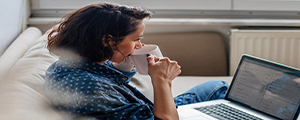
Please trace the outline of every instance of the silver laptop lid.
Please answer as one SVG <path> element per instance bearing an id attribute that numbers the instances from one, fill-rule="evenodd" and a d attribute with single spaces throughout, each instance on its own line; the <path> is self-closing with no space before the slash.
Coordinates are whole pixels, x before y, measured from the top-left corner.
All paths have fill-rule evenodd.
<path id="1" fill-rule="evenodd" d="M 290 67 L 280 64 L 259 58 L 248 55 L 243 55 L 234 76 L 227 95 L 225 99 L 237 102 L 256 110 L 270 115 L 277 118 L 282 119 L 297 119 L 299 113 L 300 95 L 300 70 L 295 68 Z"/>

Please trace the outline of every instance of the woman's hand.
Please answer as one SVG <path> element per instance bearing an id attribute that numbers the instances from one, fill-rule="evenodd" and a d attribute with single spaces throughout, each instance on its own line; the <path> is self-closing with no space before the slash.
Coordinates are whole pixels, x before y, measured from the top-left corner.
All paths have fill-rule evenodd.
<path id="1" fill-rule="evenodd" d="M 173 61 L 171 60 L 167 57 L 162 57 L 158 58 L 152 55 L 151 55 L 147 58 L 148 62 L 148 73 L 153 79 L 151 80 L 163 80 L 161 81 L 157 81 L 158 82 L 172 82 L 173 79 L 181 73 L 181 68 L 176 61 Z M 156 82 L 156 81 L 152 81 L 152 82 Z"/>

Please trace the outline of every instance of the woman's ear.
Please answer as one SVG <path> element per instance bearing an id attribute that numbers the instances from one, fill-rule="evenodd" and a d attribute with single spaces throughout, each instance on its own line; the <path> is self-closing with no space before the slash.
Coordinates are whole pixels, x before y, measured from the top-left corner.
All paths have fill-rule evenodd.
<path id="1" fill-rule="evenodd" d="M 110 35 L 109 35 L 106 37 L 105 34 L 102 38 L 102 44 L 106 47 L 108 47 L 108 45 L 109 43 L 109 47 L 110 46 L 114 49 L 116 48 L 115 43 L 113 40 L 113 37 Z M 107 39 L 108 43 L 107 45 L 107 42 L 104 40 Z"/>

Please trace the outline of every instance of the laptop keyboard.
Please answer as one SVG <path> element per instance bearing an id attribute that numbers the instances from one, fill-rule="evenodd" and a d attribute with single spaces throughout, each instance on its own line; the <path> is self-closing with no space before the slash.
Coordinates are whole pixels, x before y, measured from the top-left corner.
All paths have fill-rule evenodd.
<path id="1" fill-rule="evenodd" d="M 195 109 L 211 116 L 221 120 L 263 120 L 259 118 L 244 112 L 229 106 L 222 103 L 220 104 L 219 104 L 207 106 L 199 107 L 193 109 Z"/>

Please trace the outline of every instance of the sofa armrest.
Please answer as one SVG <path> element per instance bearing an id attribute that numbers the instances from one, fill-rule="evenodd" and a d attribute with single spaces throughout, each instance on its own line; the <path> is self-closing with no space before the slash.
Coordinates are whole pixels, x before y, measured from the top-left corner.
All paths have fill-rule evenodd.
<path id="1" fill-rule="evenodd" d="M 42 33 L 38 28 L 34 27 L 29 27 L 16 38 L 12 44 L 8 47 L 4 53 L 0 58 L 0 64 L 1 68 L 0 71 L 0 75 L 1 77 L 5 77 L 9 72 L 10 70 L 15 64 L 25 53 L 34 43 L 38 38 L 42 36 Z M 1 81 L 3 78 L 0 79 L 0 80 Z"/>
<path id="2" fill-rule="evenodd" d="M 0 58 L 4 63 L 8 63 L 11 65 L 8 65 L 4 72 L 7 73 L 7 77 L 5 79 L 1 79 L 0 90 L 0 113 L 1 119 L 10 120 L 60 120 L 71 119 L 68 115 L 61 112 L 54 108 L 45 93 L 44 80 L 45 76 L 45 72 L 49 65 L 58 59 L 57 57 L 50 54 L 46 47 L 47 33 L 41 36 L 41 32 L 35 28 L 29 28 L 20 35 L 19 39 L 15 41 L 5 53 L 5 58 Z M 40 37 L 27 37 L 30 36 L 35 36 L 35 35 Z"/>

